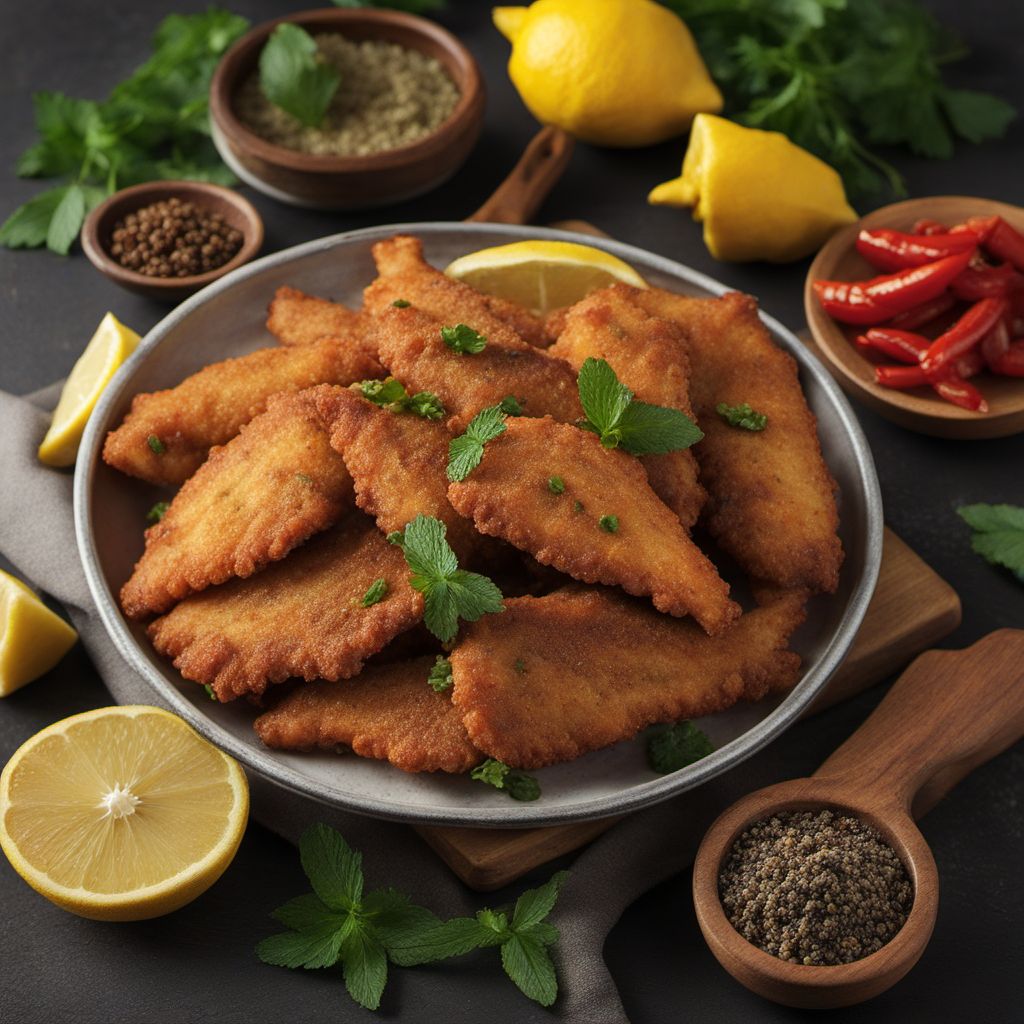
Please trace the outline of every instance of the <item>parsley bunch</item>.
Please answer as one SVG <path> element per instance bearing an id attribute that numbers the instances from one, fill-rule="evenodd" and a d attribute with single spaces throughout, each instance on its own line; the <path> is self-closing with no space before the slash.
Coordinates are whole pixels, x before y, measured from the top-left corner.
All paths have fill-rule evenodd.
<path id="1" fill-rule="evenodd" d="M 958 508 L 957 513 L 974 531 L 971 539 L 972 549 L 991 564 L 1005 567 L 1015 574 L 1019 581 L 1024 582 L 1024 507 L 1005 504 L 992 505 L 979 503 Z"/>
<path id="2" fill-rule="evenodd" d="M 878 193 L 886 186 L 900 195 L 905 191 L 899 171 L 868 147 L 905 144 L 915 155 L 944 159 L 952 156 L 955 137 L 975 143 L 1002 135 L 1016 113 L 1011 105 L 991 94 L 950 87 L 943 82 L 943 66 L 967 55 L 967 49 L 914 0 L 660 0 L 685 20 L 713 77 L 726 97 L 726 115 L 749 126 L 780 131 L 836 168 L 853 196 Z"/>
<path id="3" fill-rule="evenodd" d="M 423 391 L 409 396 L 404 386 L 394 378 L 389 377 L 385 380 L 370 380 L 362 381 L 359 386 L 362 396 L 376 404 L 396 412 L 407 411 L 426 419 L 439 420 L 444 416 L 445 410 L 441 399 L 433 392 Z"/>

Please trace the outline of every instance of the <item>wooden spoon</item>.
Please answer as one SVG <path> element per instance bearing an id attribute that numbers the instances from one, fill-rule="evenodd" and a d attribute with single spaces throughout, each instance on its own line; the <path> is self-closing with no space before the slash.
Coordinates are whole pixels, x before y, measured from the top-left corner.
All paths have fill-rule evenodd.
<path id="1" fill-rule="evenodd" d="M 930 849 L 911 818 L 926 814 L 961 778 L 1024 736 L 1024 630 L 1006 629 L 994 632 L 963 651 L 926 651 L 910 665 L 864 724 L 811 777 L 783 782 L 750 794 L 725 811 L 706 833 L 693 864 L 693 894 L 699 925 L 713 953 L 730 974 L 755 993 L 782 1004 L 812 1009 L 851 1005 L 880 994 L 904 976 L 920 958 L 933 929 L 938 905 L 938 875 Z M 858 961 L 838 966 L 806 966 L 780 960 L 748 942 L 731 926 L 718 897 L 720 867 L 737 837 L 753 823 L 781 811 L 817 809 L 824 807 L 846 811 L 877 828 L 900 856 L 914 885 L 914 903 L 904 926 L 886 946 Z"/>

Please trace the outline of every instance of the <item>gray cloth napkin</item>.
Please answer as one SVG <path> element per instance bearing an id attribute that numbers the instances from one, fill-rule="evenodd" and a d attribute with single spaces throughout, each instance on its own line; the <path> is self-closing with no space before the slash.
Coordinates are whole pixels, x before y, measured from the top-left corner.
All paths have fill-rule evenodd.
<path id="1" fill-rule="evenodd" d="M 779 767 L 761 764 L 752 772 L 748 761 L 739 772 L 735 770 L 698 789 L 623 820 L 576 857 L 553 917 L 562 935 L 555 953 L 561 987 L 555 1011 L 570 1024 L 622 1024 L 628 1020 L 602 956 L 606 937 L 627 906 L 648 889 L 690 865 L 707 825 L 734 799 L 756 787 L 777 780 Z M 162 704 L 158 694 L 119 656 L 99 619 L 77 558 L 67 557 L 74 535 L 71 473 L 44 468 L 35 456 L 60 388 L 56 385 L 23 399 L 0 392 L 0 551 L 31 584 L 59 600 L 66 607 L 88 653 L 116 702 Z M 392 884 L 444 916 L 473 913 L 485 900 L 470 891 L 404 826 L 336 810 L 280 788 L 250 773 L 253 817 L 293 843 L 308 825 L 321 820 L 340 830 L 364 855 L 371 885 Z"/>

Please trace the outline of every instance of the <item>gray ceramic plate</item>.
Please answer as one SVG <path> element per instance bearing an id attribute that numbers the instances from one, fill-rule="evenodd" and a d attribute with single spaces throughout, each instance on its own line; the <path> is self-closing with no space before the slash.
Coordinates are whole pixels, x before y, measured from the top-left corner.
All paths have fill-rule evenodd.
<path id="1" fill-rule="evenodd" d="M 849 404 L 826 371 L 786 329 L 768 316 L 763 319 L 777 342 L 799 360 L 804 389 L 818 420 L 825 456 L 841 488 L 841 531 L 846 557 L 838 594 L 812 601 L 810 619 L 793 640 L 805 663 L 803 679 L 786 697 L 738 707 L 700 722 L 715 743 L 716 752 L 691 767 L 667 776 L 654 775 L 646 765 L 643 743 L 632 741 L 538 772 L 544 795 L 534 803 L 518 803 L 465 777 L 407 775 L 380 762 L 326 754 L 287 754 L 264 749 L 251 729 L 253 710 L 242 702 L 223 706 L 210 702 L 200 687 L 188 682 L 152 651 L 141 628 L 122 617 L 114 598 L 142 549 L 142 523 L 158 492 L 108 469 L 98 458 L 105 433 L 120 422 L 135 393 L 169 387 L 206 364 L 273 343 L 264 326 L 266 307 L 277 286 L 287 283 L 308 292 L 358 305 L 362 288 L 374 277 L 370 245 L 399 231 L 421 236 L 429 259 L 440 267 L 466 252 L 527 237 L 573 240 L 605 248 L 634 266 L 650 283 L 694 294 L 721 294 L 724 286 L 678 264 L 627 245 L 543 229 L 493 225 L 424 223 L 387 226 L 329 237 L 266 257 L 239 269 L 186 301 L 154 328 L 112 382 L 90 420 L 78 462 L 75 481 L 75 512 L 78 544 L 93 596 L 116 647 L 161 697 L 200 732 L 251 769 L 281 785 L 342 808 L 393 819 L 450 824 L 517 827 L 568 822 L 616 814 L 649 805 L 697 785 L 743 761 L 790 725 L 837 668 L 854 638 L 875 585 L 881 556 L 882 514 L 878 484 L 869 449 Z"/>

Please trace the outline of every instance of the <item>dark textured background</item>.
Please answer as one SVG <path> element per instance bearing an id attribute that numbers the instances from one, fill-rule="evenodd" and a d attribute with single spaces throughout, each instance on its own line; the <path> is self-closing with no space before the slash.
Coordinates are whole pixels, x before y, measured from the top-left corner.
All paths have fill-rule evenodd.
<path id="1" fill-rule="evenodd" d="M 290 972 L 262 966 L 251 953 L 254 942 L 268 931 L 267 911 L 306 887 L 291 846 L 252 823 L 236 861 L 219 884 L 189 907 L 165 919 L 125 926 L 99 924 L 71 917 L 32 893 L 0 857 L 0 901 L 4 921 L 0 973 L 0 1021 L 9 1022 L 353 1021 L 374 1019 L 349 1001 L 335 972 Z M 936 935 L 918 967 L 898 986 L 866 1007 L 832 1014 L 832 1021 L 1019 1021 L 1020 977 L 1024 969 L 1021 811 L 1024 753 L 1019 746 L 976 772 L 923 821 L 923 832 L 933 848 L 943 884 Z M 998 626 L 1024 625 L 1021 587 L 974 556 L 954 507 L 969 501 L 1024 503 L 1024 439 L 961 444 L 908 434 L 859 409 L 877 461 L 889 523 L 961 593 L 965 622 L 945 645 L 962 647 Z M 54 0 L 2 1 L 0 56 L 4 85 L 0 95 L 0 217 L 40 187 L 14 178 L 9 169 L 33 137 L 29 93 L 43 88 L 98 98 L 145 56 L 145 41 L 163 13 L 205 8 L 203 0 L 163 3 L 107 0 L 101 5 Z M 730 267 L 712 262 L 686 212 L 649 208 L 643 200 L 649 187 L 678 173 L 682 139 L 643 151 L 615 151 L 579 146 L 571 166 L 540 214 L 540 219 L 588 218 L 616 237 L 684 262 L 760 297 L 763 307 L 795 329 L 802 327 L 801 294 L 805 265 Z M 634 1024 L 689 1018 L 707 1021 L 791 1021 L 810 1016 L 763 1002 L 733 982 L 710 957 L 693 919 L 687 870 L 631 906 L 609 939 L 606 954 Z M 0 388 L 26 393 L 67 372 L 100 316 L 109 309 L 144 333 L 165 310 L 106 283 L 82 257 L 0 250 Z M 297 211 L 251 195 L 267 222 L 266 252 L 342 230 L 385 221 L 459 219 L 471 213 L 500 181 L 536 128 L 504 76 L 507 45 L 489 25 L 489 4 L 462 0 L 440 19 L 465 40 L 481 62 L 490 92 L 484 138 L 458 177 L 430 196 L 377 213 L 352 215 Z M 541 1021 L 554 1019 L 518 995 L 489 955 L 476 954 L 445 966 L 393 972 L 380 1016 L 420 1022 Z M 1024 108 L 1020 55 L 1024 7 L 1004 0 L 944 1 L 929 5 L 967 38 L 975 54 L 954 71 L 958 84 L 997 91 Z M 962 149 L 945 164 L 895 156 L 913 194 L 975 194 L 1024 204 L 1024 127 L 1018 120 L 1005 141 Z M 58 717 L 108 703 L 109 697 L 78 647 L 51 674 L 0 705 L 0 764 L 26 738 Z M 792 775 L 808 773 L 857 726 L 885 692 L 881 686 L 792 730 L 761 755 Z M 233 0 L 227 5 L 256 21 L 304 6 L 265 0 Z M 55 540 L 75 559 L 73 537 Z"/>

